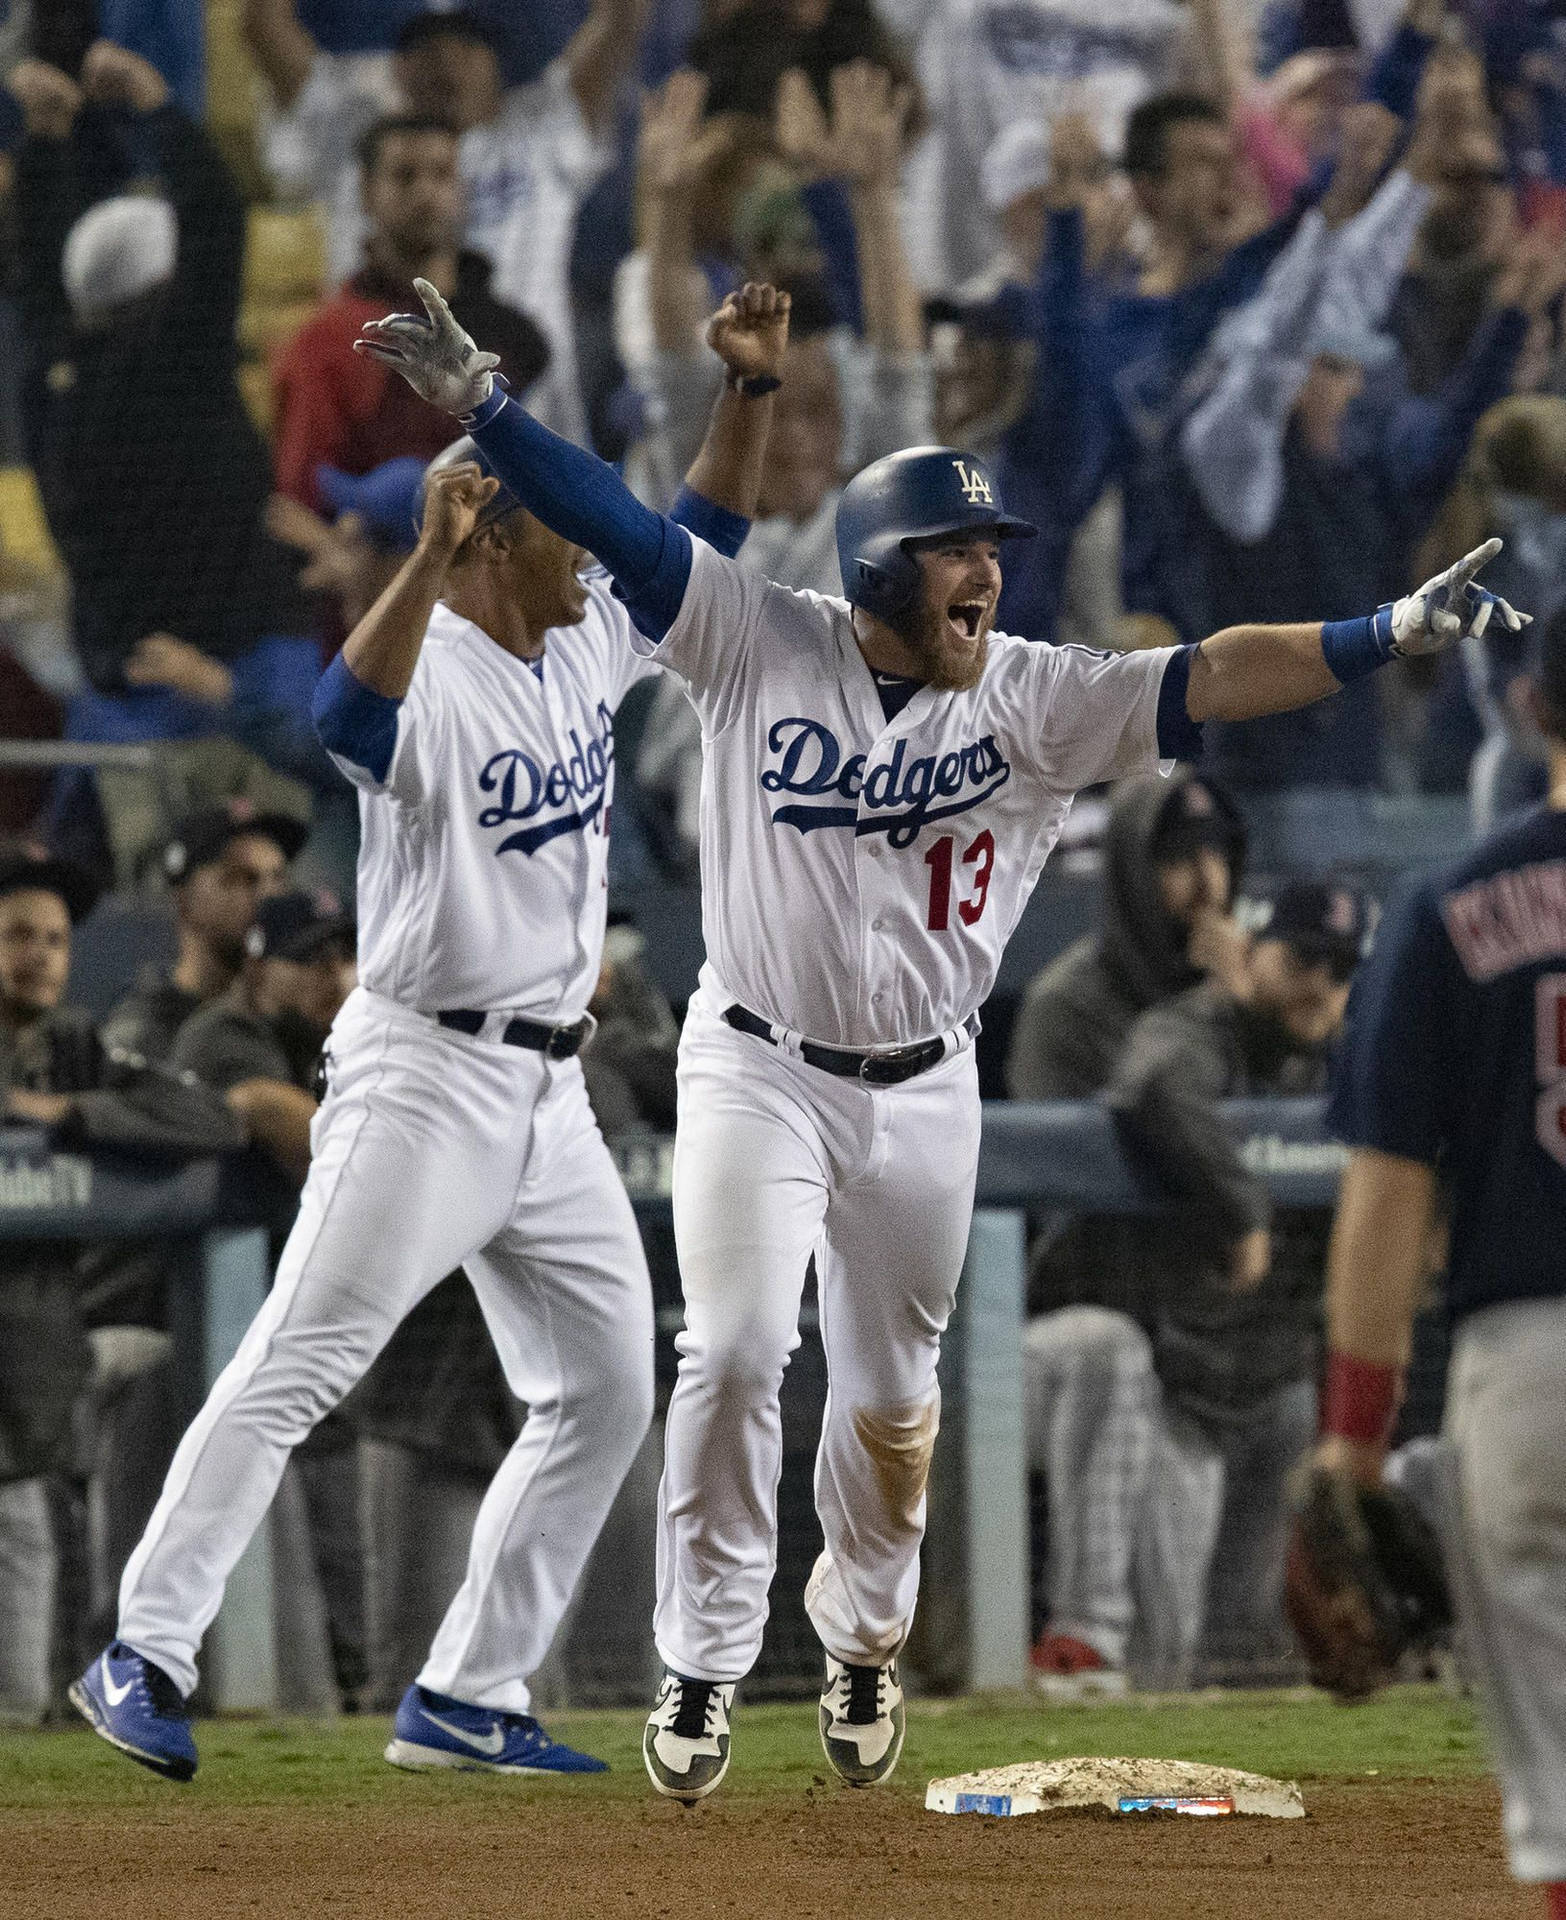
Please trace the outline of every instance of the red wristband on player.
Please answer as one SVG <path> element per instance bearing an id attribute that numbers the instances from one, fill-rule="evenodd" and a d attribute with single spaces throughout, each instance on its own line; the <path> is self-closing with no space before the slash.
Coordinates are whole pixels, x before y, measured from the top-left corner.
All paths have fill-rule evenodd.
<path id="1" fill-rule="evenodd" d="M 1322 1433 L 1369 1445 L 1385 1444 L 1402 1397 L 1402 1368 L 1369 1362 L 1338 1351 L 1328 1352 L 1322 1422 Z"/>

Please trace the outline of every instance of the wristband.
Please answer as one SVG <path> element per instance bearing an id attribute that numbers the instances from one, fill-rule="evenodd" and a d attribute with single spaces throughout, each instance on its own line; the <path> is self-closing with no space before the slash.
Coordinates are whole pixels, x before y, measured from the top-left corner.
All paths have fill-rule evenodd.
<path id="1" fill-rule="evenodd" d="M 459 417 L 459 424 L 470 433 L 488 424 L 506 402 L 508 383 L 499 373 L 494 375 L 490 394 L 469 413 Z"/>
<path id="2" fill-rule="evenodd" d="M 1323 656 L 1328 667 L 1340 684 L 1346 684 L 1382 667 L 1393 656 L 1392 604 L 1387 604 L 1378 609 L 1373 615 L 1344 621 L 1323 623 L 1321 641 Z"/>
<path id="3" fill-rule="evenodd" d="M 1403 1371 L 1400 1367 L 1369 1362 L 1334 1349 L 1328 1353 L 1324 1391 L 1322 1433 L 1377 1447 L 1385 1444 L 1402 1397 Z"/>
<path id="4" fill-rule="evenodd" d="M 727 390 L 746 398 L 760 398 L 775 392 L 782 386 L 781 377 L 767 374 L 749 375 L 739 375 L 731 368 L 726 370 L 724 383 Z"/>

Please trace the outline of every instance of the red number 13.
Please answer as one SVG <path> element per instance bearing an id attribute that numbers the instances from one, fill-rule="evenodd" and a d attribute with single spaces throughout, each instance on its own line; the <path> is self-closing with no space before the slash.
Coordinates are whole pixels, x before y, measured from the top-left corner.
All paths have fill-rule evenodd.
<path id="1" fill-rule="evenodd" d="M 924 857 L 931 873 L 927 924 L 928 930 L 945 931 L 949 929 L 952 898 L 955 839 L 948 835 L 935 842 Z M 961 854 L 962 865 L 974 867 L 973 893 L 957 902 L 957 913 L 965 926 L 977 924 L 985 909 L 995 858 L 995 844 L 992 832 L 985 830 Z"/>

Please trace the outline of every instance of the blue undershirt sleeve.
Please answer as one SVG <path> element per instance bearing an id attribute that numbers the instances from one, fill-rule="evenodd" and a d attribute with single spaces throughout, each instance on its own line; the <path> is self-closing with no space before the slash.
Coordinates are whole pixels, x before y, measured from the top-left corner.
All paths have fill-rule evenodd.
<path id="1" fill-rule="evenodd" d="M 750 520 L 723 508 L 686 485 L 681 489 L 670 510 L 669 518 L 695 535 L 726 557 L 733 558 L 738 554 L 750 530 Z"/>
<path id="2" fill-rule="evenodd" d="M 498 388 L 463 423 L 504 485 L 548 528 L 592 553 L 608 569 L 639 630 L 654 641 L 661 640 L 677 618 L 691 570 L 691 543 L 686 528 L 640 504 L 606 462 L 548 430 Z"/>
<path id="3" fill-rule="evenodd" d="M 1160 686 L 1156 717 L 1157 742 L 1160 755 L 1163 759 L 1195 760 L 1200 757 L 1203 743 L 1202 726 L 1189 716 L 1187 698 L 1191 661 L 1197 647 L 1188 645 L 1177 648 L 1168 661 Z"/>
<path id="4" fill-rule="evenodd" d="M 368 771 L 378 783 L 386 781 L 396 747 L 398 719 L 401 701 L 368 688 L 353 675 L 339 652 L 329 664 L 316 685 L 310 708 L 317 735 L 328 752 Z"/>

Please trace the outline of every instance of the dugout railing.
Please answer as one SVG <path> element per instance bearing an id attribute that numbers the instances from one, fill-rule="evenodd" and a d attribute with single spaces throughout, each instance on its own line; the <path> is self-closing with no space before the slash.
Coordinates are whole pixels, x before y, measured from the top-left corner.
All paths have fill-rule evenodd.
<path id="1" fill-rule="evenodd" d="M 1020 1686 L 1025 1682 L 1030 1623 L 1029 1519 L 1022 1374 L 1027 1214 L 1049 1208 L 1099 1214 L 1156 1211 L 1161 1201 L 1126 1165 L 1105 1110 L 1094 1103 L 987 1104 L 976 1205 L 957 1310 L 942 1354 L 943 1420 L 932 1483 L 925 1591 L 926 1637 L 940 1641 L 940 1683 L 980 1691 Z M 196 1283 L 177 1297 L 174 1328 L 180 1387 L 193 1409 L 235 1349 L 269 1286 L 268 1232 L 276 1191 L 246 1156 L 198 1161 L 174 1169 L 126 1156 L 53 1151 L 41 1132 L 12 1129 L 0 1132 L 0 1239 L 94 1240 L 154 1237 L 197 1241 Z M 265 1527 L 237 1566 L 206 1647 L 209 1698 L 222 1709 L 267 1709 L 278 1702 L 278 1675 L 271 1544 Z M 1226 1112 L 1243 1156 L 1284 1207 L 1328 1208 L 1333 1202 L 1343 1151 L 1323 1135 L 1319 1100 L 1232 1101 Z M 650 1136 L 621 1142 L 616 1155 L 639 1214 L 649 1224 L 667 1221 L 671 1143 Z M 658 1316 L 665 1363 L 680 1319 L 666 1298 Z M 789 1689 L 775 1664 L 772 1686 Z"/>

